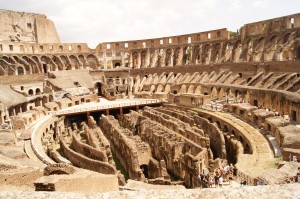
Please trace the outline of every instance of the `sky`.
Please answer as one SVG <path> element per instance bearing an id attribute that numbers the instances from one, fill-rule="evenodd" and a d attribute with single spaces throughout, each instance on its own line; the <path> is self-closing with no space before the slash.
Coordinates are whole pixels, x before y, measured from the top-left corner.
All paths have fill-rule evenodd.
<path id="1" fill-rule="evenodd" d="M 228 28 L 228 30 L 235 31 L 245 24 L 272 18 L 298 13 L 300 12 L 300 0 L 196 0 L 0 0 L 0 8 L 10 10 L 45 14 L 55 24 L 62 43 L 87 43 L 91 48 L 95 48 L 99 43 L 105 42 L 135 40 L 170 36 L 200 32 L 223 28 Z"/>

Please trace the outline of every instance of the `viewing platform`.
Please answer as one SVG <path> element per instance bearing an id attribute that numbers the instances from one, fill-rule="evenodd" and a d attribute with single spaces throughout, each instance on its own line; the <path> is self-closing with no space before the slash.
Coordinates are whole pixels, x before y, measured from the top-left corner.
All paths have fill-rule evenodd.
<path id="1" fill-rule="evenodd" d="M 56 112 L 56 116 L 68 115 L 79 114 L 85 113 L 102 111 L 109 112 L 109 110 L 116 109 L 131 108 L 136 107 L 137 109 L 141 106 L 154 105 L 159 105 L 163 103 L 163 101 L 159 99 L 118 99 L 114 101 L 110 101 L 105 99 L 106 98 L 100 98 L 100 102 L 91 102 L 83 104 L 70 107 Z"/>

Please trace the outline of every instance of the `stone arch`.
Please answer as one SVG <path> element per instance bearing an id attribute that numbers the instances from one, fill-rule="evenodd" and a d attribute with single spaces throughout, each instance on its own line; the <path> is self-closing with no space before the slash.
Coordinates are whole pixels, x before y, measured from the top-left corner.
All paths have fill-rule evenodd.
<path id="1" fill-rule="evenodd" d="M 171 48 L 167 48 L 169 49 L 166 49 L 166 53 L 165 66 L 172 66 L 173 65 L 172 60 L 173 55 L 171 54 L 173 54 L 173 50 Z"/>
<path id="2" fill-rule="evenodd" d="M 119 62 L 115 62 L 114 64 L 114 68 L 118 68 L 121 67 L 121 63 Z"/>
<path id="3" fill-rule="evenodd" d="M 194 85 L 190 85 L 188 88 L 187 93 L 191 93 L 194 94 L 195 90 L 195 86 Z"/>
<path id="4" fill-rule="evenodd" d="M 234 45 L 233 48 L 233 61 L 235 62 L 239 62 L 240 56 L 241 58 L 242 50 L 242 45 L 241 40 L 237 40 Z"/>
<path id="5" fill-rule="evenodd" d="M 164 89 L 164 92 L 170 93 L 171 89 L 171 85 L 167 84 Z"/>
<path id="6" fill-rule="evenodd" d="M 77 56 L 79 57 L 78 58 L 81 63 L 83 66 L 84 69 L 85 67 L 86 61 L 85 57 L 81 54 Z"/>
<path id="7" fill-rule="evenodd" d="M 191 60 L 191 50 L 190 46 L 186 46 L 185 48 L 184 46 L 183 52 L 184 52 L 182 60 L 182 64 L 185 65 L 189 65 Z"/>
<path id="8" fill-rule="evenodd" d="M 155 91 L 156 87 L 155 85 L 151 85 L 150 90 L 150 92 L 154 93 L 153 92 Z"/>
<path id="9" fill-rule="evenodd" d="M 48 61 L 49 57 L 44 55 L 42 56 L 41 56 L 40 60 L 45 63 L 48 64 Z"/>
<path id="10" fill-rule="evenodd" d="M 283 44 L 286 44 L 289 40 L 289 38 L 291 35 L 290 31 L 289 33 L 286 33 L 283 37 Z"/>
<path id="11" fill-rule="evenodd" d="M 146 51 L 142 51 L 141 54 L 141 68 L 146 68 L 147 63 L 146 62 L 147 52 Z"/>
<path id="12" fill-rule="evenodd" d="M 40 61 L 38 57 L 34 55 L 35 56 L 30 57 L 36 62 L 39 63 Z"/>
<path id="13" fill-rule="evenodd" d="M 72 65 L 69 63 L 68 58 L 66 55 L 61 55 L 60 58 L 63 64 L 65 69 L 67 70 L 71 70 L 72 69 Z"/>
<path id="14" fill-rule="evenodd" d="M 236 100 L 239 100 L 239 98 L 242 98 L 242 92 L 238 91 L 240 90 L 235 90 L 234 92 L 234 96 Z"/>
<path id="15" fill-rule="evenodd" d="M 197 45 L 193 47 L 192 59 L 192 63 L 197 65 L 201 63 L 200 60 L 200 45 Z"/>
<path id="16" fill-rule="evenodd" d="M 202 86 L 198 85 L 195 90 L 194 93 L 197 94 L 201 94 L 201 87 Z"/>
<path id="17" fill-rule="evenodd" d="M 159 84 L 156 89 L 156 92 L 163 92 L 164 87 L 163 86 L 162 84 Z"/>
<path id="18" fill-rule="evenodd" d="M 88 64 L 90 68 L 95 69 L 97 69 L 98 64 L 99 66 L 98 60 L 95 55 L 91 54 L 89 54 L 86 58 Z"/>
<path id="19" fill-rule="evenodd" d="M 74 173 L 76 171 L 74 167 L 70 165 L 62 163 L 58 163 L 56 164 L 51 164 L 46 166 L 48 167 L 45 167 L 44 171 L 44 175 L 46 175 L 47 176 L 56 174 L 57 175 L 61 174 L 65 174 L 69 175 Z"/>
<path id="20" fill-rule="evenodd" d="M 8 56 L 4 55 L 0 58 L 2 59 L 8 63 L 12 63 L 12 59 Z"/>
<path id="21" fill-rule="evenodd" d="M 43 55 L 40 59 L 44 70 L 48 71 L 51 70 L 49 71 L 53 71 L 56 70 L 52 67 L 50 66 L 52 66 L 50 58 L 47 56 Z M 50 67 L 51 68 L 48 67 L 49 65 Z M 42 71 L 44 72 L 46 71 Z"/>
<path id="22" fill-rule="evenodd" d="M 211 60 L 215 62 L 217 62 L 221 57 L 221 52 L 222 48 L 221 50 L 222 46 L 221 43 L 215 43 L 213 49 L 213 54 Z"/>
<path id="23" fill-rule="evenodd" d="M 25 75 L 25 71 L 26 71 L 23 66 L 18 66 L 16 71 L 16 75 Z"/>
<path id="24" fill-rule="evenodd" d="M 42 73 L 43 69 L 42 70 L 42 65 L 40 61 L 39 57 L 38 57 L 35 55 L 30 57 L 32 58 L 30 59 L 34 60 L 38 67 L 39 68 L 39 72 Z"/>
<path id="25" fill-rule="evenodd" d="M 181 49 L 182 48 L 178 47 L 175 49 L 174 56 L 174 60 L 173 58 L 174 61 L 173 62 L 175 66 L 180 65 L 181 65 L 181 54 L 180 56 L 181 52 L 180 53 Z"/>
<path id="26" fill-rule="evenodd" d="M 38 63 L 37 63 L 30 57 L 25 55 L 21 57 L 23 58 L 21 59 L 23 59 L 31 65 L 32 69 L 32 73 L 40 73 L 41 71 L 39 69 Z"/>
<path id="27" fill-rule="evenodd" d="M 218 98 L 218 91 L 216 87 L 212 87 L 214 88 L 211 88 L 211 99 L 213 100 Z"/>
<path id="28" fill-rule="evenodd" d="M 132 68 L 138 68 L 138 57 L 139 53 L 137 52 L 132 52 Z"/>
<path id="29" fill-rule="evenodd" d="M 53 55 L 52 57 L 52 61 L 58 66 L 58 70 L 65 70 L 65 66 L 63 62 L 62 61 L 59 56 Z"/>
<path id="30" fill-rule="evenodd" d="M 37 88 L 35 92 L 37 96 L 38 95 L 42 93 L 41 92 L 40 88 Z"/>
<path id="31" fill-rule="evenodd" d="M 28 95 L 32 96 L 34 93 L 32 89 L 29 89 L 28 91 Z"/>
<path id="32" fill-rule="evenodd" d="M 277 43 L 278 39 L 278 35 L 276 34 L 272 34 L 274 35 L 270 36 L 270 38 L 265 47 L 266 49 L 270 49 L 271 48 Z"/>
<path id="33" fill-rule="evenodd" d="M 204 64 L 208 64 L 210 62 L 211 56 L 211 48 L 210 44 L 205 44 L 202 51 L 201 56 L 201 63 Z"/>
<path id="34" fill-rule="evenodd" d="M 25 70 L 25 72 L 24 70 L 25 74 L 32 74 L 32 69 L 31 65 L 21 58 L 19 56 L 15 55 L 11 57 L 13 58 L 12 59 L 20 65 L 22 65 Z"/>
<path id="35" fill-rule="evenodd" d="M 254 51 L 259 51 L 263 46 L 265 41 L 265 37 L 261 37 L 257 39 L 255 43 L 254 49 L 256 50 Z"/>
<path id="36" fill-rule="evenodd" d="M 187 87 L 184 83 L 180 88 L 180 93 L 182 94 L 187 92 Z"/>
<path id="37" fill-rule="evenodd" d="M 227 94 L 224 90 L 224 88 L 220 88 L 219 91 L 218 98 L 221 100 L 226 100 L 227 96 Z"/>
<path id="38" fill-rule="evenodd" d="M 76 68 L 74 69 L 79 69 L 80 67 L 79 61 L 78 60 L 76 56 L 74 55 L 70 55 L 69 58 L 71 62 L 71 64 Z"/>

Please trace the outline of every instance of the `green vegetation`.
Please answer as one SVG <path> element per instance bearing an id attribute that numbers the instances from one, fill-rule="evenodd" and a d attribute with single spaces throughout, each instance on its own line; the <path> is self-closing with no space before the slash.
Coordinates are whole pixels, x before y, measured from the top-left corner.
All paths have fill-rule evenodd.
<path id="1" fill-rule="evenodd" d="M 124 176 L 126 181 L 129 179 L 129 175 L 128 173 L 122 165 L 120 161 L 116 156 L 114 152 L 112 150 L 112 155 L 113 159 L 115 162 L 117 170 L 120 170 L 121 172 Z"/>

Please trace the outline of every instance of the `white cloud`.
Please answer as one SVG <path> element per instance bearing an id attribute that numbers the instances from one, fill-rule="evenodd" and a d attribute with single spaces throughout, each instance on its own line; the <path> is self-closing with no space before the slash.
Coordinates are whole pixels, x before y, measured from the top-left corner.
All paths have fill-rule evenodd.
<path id="1" fill-rule="evenodd" d="M 231 5 L 230 9 L 233 10 L 238 10 L 242 8 L 241 0 L 230 0 L 230 5 Z"/>
<path id="2" fill-rule="evenodd" d="M 269 0 L 256 0 L 253 2 L 253 6 L 256 7 L 264 8 L 268 6 Z"/>
<path id="3" fill-rule="evenodd" d="M 265 17 L 265 19 L 286 15 L 298 12 L 299 2 L 297 6 L 292 3 L 287 4 L 281 0 L 276 0 L 272 1 L 272 5 L 268 5 L 268 0 L 257 0 L 253 1 L 239 0 L 153 0 L 58 0 L 60 1 L 46 0 L 39 1 L 33 0 L 0 0 L 0 8 L 29 12 L 42 13 L 46 15 L 55 23 L 62 42 L 81 42 L 88 43 L 90 47 L 95 47 L 100 42 L 142 39 L 185 34 L 210 30 L 227 27 L 231 30 L 235 30 L 245 23 L 254 22 L 260 17 Z M 258 9 L 267 6 L 271 8 L 266 10 Z M 284 8 L 286 10 L 284 14 L 278 12 L 284 10 L 278 8 Z"/>

